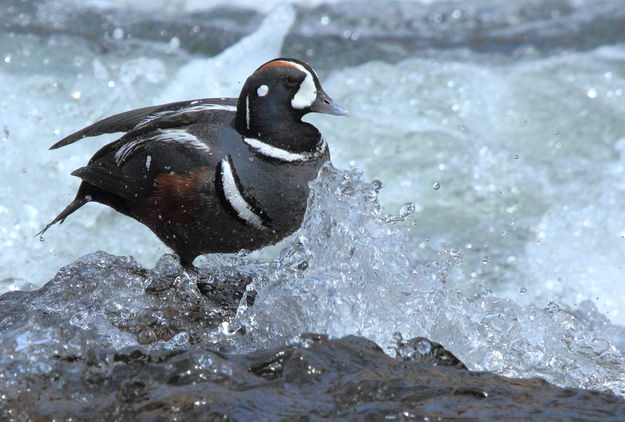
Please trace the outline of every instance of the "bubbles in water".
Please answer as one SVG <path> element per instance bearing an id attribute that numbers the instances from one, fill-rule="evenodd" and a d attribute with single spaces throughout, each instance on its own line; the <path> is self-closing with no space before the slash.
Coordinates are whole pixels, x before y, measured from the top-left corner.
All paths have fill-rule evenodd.
<path id="1" fill-rule="evenodd" d="M 123 29 L 118 27 L 113 30 L 112 37 L 116 40 L 120 40 L 124 38 L 125 32 Z"/>
<path id="2" fill-rule="evenodd" d="M 399 218 L 404 219 L 409 216 L 416 212 L 416 205 L 410 202 L 402 206 L 399 211 Z"/>

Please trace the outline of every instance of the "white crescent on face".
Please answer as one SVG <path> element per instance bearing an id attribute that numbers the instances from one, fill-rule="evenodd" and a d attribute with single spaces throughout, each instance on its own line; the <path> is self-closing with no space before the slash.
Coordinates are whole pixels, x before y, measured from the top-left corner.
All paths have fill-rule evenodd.
<path id="1" fill-rule="evenodd" d="M 304 67 L 296 63 L 289 62 L 292 66 L 305 73 L 306 75 L 304 79 L 301 83 L 299 89 L 293 98 L 291 102 L 292 107 L 296 109 L 303 109 L 311 106 L 317 98 L 317 89 L 312 74 Z"/>

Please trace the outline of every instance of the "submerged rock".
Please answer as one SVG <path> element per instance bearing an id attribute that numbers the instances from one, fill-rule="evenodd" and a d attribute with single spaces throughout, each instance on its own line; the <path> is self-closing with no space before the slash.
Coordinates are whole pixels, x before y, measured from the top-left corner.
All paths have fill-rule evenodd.
<path id="1" fill-rule="evenodd" d="M 9 292 L 0 297 L 0 419 L 10 421 L 55 419 L 62 420 L 134 420 L 138 421 L 183 420 L 373 420 L 433 417 L 488 420 L 590 420 L 617 421 L 625 417 L 625 401 L 611 394 L 577 389 L 562 389 L 537 378 L 524 380 L 501 377 L 487 372 L 472 372 L 441 345 L 423 338 L 403 339 L 397 335 L 396 359 L 389 357 L 379 346 L 366 338 L 353 336 L 331 339 L 321 334 L 305 334 L 280 347 L 235 353 L 225 340 L 230 336 L 246 336 L 241 330 L 229 333 L 227 324 L 239 307 L 253 306 L 253 292 L 245 290 L 251 279 L 258 276 L 247 266 L 221 266 L 211 273 L 201 269 L 199 275 L 184 273 L 172 255 L 165 255 L 152 271 L 138 266 L 133 259 L 95 252 L 60 270 L 54 279 L 36 292 Z"/>

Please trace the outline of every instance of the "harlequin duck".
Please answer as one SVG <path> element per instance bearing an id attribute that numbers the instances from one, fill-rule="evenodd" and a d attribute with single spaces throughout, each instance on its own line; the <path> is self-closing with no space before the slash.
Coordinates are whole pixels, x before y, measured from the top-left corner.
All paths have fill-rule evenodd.
<path id="1" fill-rule="evenodd" d="M 116 132 L 126 132 L 121 138 L 103 147 L 83 166 L 71 174 L 83 179 L 76 197 L 40 234 L 90 201 L 102 203 L 146 225 L 168 246 L 176 252 L 183 266 L 190 267 L 197 256 L 206 253 L 232 253 L 243 249 L 254 250 L 276 242 L 298 229 L 303 219 L 309 190 L 308 183 L 315 178 L 321 165 L 330 158 L 326 142 L 314 126 L 301 120 L 309 111 L 344 116 L 348 112 L 338 105 L 323 91 L 316 73 L 307 63 L 289 58 L 278 58 L 263 64 L 246 81 L 238 98 L 204 99 L 171 103 L 132 110 L 103 119 L 62 139 L 49 149 L 56 149 L 87 137 Z"/>

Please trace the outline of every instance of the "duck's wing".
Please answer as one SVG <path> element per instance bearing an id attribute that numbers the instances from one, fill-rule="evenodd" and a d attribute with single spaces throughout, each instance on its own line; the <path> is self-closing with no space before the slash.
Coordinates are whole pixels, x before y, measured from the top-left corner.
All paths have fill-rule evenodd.
<path id="1" fill-rule="evenodd" d="M 151 130 L 156 126 L 171 127 L 186 123 L 185 119 L 199 111 L 215 110 L 220 109 L 231 111 L 236 111 L 237 98 L 209 98 L 194 100 L 184 101 L 140 108 L 121 113 L 105 118 L 69 135 L 52 145 L 49 149 L 56 149 L 68 145 L 86 137 L 96 136 L 109 133 Z"/>

